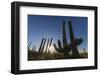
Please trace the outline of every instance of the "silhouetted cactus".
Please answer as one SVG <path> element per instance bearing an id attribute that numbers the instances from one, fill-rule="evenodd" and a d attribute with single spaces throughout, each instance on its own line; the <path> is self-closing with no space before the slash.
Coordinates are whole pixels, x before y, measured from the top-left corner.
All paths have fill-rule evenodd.
<path id="1" fill-rule="evenodd" d="M 58 42 L 58 48 L 55 43 L 54 46 L 55 50 L 59 53 L 63 53 L 64 54 L 64 58 L 73 58 L 71 57 L 75 58 L 79 58 L 80 57 L 79 54 L 77 47 L 79 45 L 83 42 L 83 39 L 79 38 L 81 39 L 75 39 L 74 37 L 74 33 L 72 27 L 72 22 L 70 21 L 68 21 L 69 30 L 70 38 L 70 42 L 72 43 L 68 44 L 67 41 L 67 40 L 65 28 L 65 21 L 63 21 L 62 34 L 62 40 L 63 44 L 62 42 L 63 45 L 61 45 L 61 41 L 59 39 Z M 72 49 L 72 54 L 70 57 L 69 53 Z"/>
<path id="2" fill-rule="evenodd" d="M 83 39 L 79 38 L 81 39 L 75 39 L 76 45 L 79 46 L 83 41 Z M 70 44 L 68 46 L 71 50 L 71 44 Z"/>
<path id="3" fill-rule="evenodd" d="M 87 52 L 85 52 L 82 54 L 81 55 L 79 54 L 77 46 L 81 44 L 83 41 L 82 37 L 81 39 L 80 37 L 79 39 L 74 37 L 74 32 L 72 26 L 72 22 L 70 21 L 68 21 L 68 25 L 70 38 L 70 43 L 67 43 L 67 39 L 65 25 L 65 21 L 63 21 L 62 30 L 62 40 L 57 40 L 57 44 L 54 43 L 53 45 L 54 47 L 57 52 L 52 53 L 49 51 L 53 50 L 48 48 L 50 48 L 52 44 L 53 38 L 50 39 L 42 38 L 39 48 L 39 49 L 37 52 L 34 44 L 31 50 L 30 47 L 32 43 L 32 42 L 29 43 L 28 48 L 28 58 L 29 56 L 28 60 L 37 60 L 52 59 L 61 59 L 66 58 L 64 59 L 75 58 L 82 58 L 80 57 L 86 58 L 87 56 Z M 87 51 L 85 49 L 82 50 Z"/>
<path id="4" fill-rule="evenodd" d="M 44 39 L 43 37 L 42 39 L 38 52 L 39 54 L 41 51 Z"/>
<path id="5" fill-rule="evenodd" d="M 70 39 L 72 52 L 72 56 L 73 58 L 77 58 L 80 57 L 77 47 L 77 44 L 75 40 L 74 33 L 72 27 L 72 22 L 70 21 L 68 21 L 69 29 Z"/>
<path id="6" fill-rule="evenodd" d="M 42 54 L 45 46 L 46 40 L 45 38 L 42 46 L 41 52 Z"/>
<path id="7" fill-rule="evenodd" d="M 65 21 L 63 21 L 62 35 L 63 39 L 62 42 L 63 40 L 63 47 L 67 47 L 67 41 L 65 28 Z"/>
<path id="8" fill-rule="evenodd" d="M 75 41 L 77 45 L 77 46 L 81 44 L 83 41 L 83 39 L 81 38 L 77 39 L 75 39 Z"/>
<path id="9" fill-rule="evenodd" d="M 65 47 L 64 45 L 62 48 L 61 42 L 62 41 L 58 40 L 58 48 L 55 43 L 54 46 L 55 50 L 59 53 L 63 53 L 64 57 L 65 58 L 69 58 L 70 57 L 69 54 L 70 50 L 71 52 L 71 48 L 69 46 Z"/>
<path id="10" fill-rule="evenodd" d="M 54 47 L 57 52 L 62 53 L 63 51 L 60 40 L 58 40 L 58 48 L 55 43 L 54 46 Z"/>
<path id="11" fill-rule="evenodd" d="M 65 21 L 63 21 L 62 36 L 63 38 L 62 39 L 63 45 L 61 45 L 61 41 L 59 39 L 58 42 L 58 48 L 55 43 L 54 45 L 54 49 L 55 48 L 57 52 L 62 53 L 64 54 L 64 58 L 69 58 L 69 53 L 71 50 L 68 46 L 67 41 L 65 28 Z"/>

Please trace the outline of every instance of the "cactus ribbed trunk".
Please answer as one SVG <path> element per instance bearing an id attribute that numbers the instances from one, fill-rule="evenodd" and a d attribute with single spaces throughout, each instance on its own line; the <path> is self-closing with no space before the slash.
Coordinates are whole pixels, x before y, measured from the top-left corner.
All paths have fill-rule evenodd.
<path id="1" fill-rule="evenodd" d="M 62 30 L 63 40 L 63 47 L 67 46 L 67 41 L 66 36 L 65 25 L 65 21 L 63 21 L 63 26 Z"/>
<path id="2" fill-rule="evenodd" d="M 64 58 L 68 58 L 69 56 L 69 54 L 67 42 L 66 32 L 65 27 L 65 21 L 63 21 L 63 27 L 62 32 L 63 38 L 62 42 L 63 40 L 63 50 Z"/>
<path id="3" fill-rule="evenodd" d="M 70 21 L 67 23 L 69 24 L 69 28 L 70 38 L 72 51 L 72 56 L 73 58 L 77 58 L 80 57 L 78 51 L 77 46 L 75 41 L 74 34 L 72 27 L 72 22 Z"/>
<path id="4" fill-rule="evenodd" d="M 69 54 L 70 49 L 69 48 L 67 42 L 66 32 L 65 27 L 65 21 L 63 21 L 62 30 L 62 44 L 64 45 L 61 45 L 61 41 L 59 39 L 58 42 L 58 49 L 55 43 L 54 45 L 54 49 L 55 48 L 57 52 L 65 54 L 64 55 L 65 60 L 66 59 L 70 57 Z"/>

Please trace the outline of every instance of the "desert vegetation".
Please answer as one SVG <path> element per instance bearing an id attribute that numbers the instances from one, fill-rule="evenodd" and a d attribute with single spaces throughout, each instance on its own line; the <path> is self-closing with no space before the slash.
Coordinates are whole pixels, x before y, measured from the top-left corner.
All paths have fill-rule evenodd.
<path id="1" fill-rule="evenodd" d="M 28 46 L 28 60 L 47 60 L 62 59 L 74 59 L 83 58 L 87 58 L 88 56 L 88 54 L 85 48 L 82 49 L 83 52 L 79 52 L 78 46 L 81 45 L 84 40 L 81 38 L 75 38 L 74 33 L 72 26 L 72 21 L 70 20 L 69 19 L 68 23 L 70 39 L 70 43 L 68 43 L 68 42 L 65 26 L 66 24 L 64 20 L 62 23 L 62 37 L 61 39 L 63 40 L 58 39 L 56 43 L 53 43 L 53 38 L 48 39 L 44 37 L 41 39 L 41 42 L 38 50 L 36 50 L 36 47 L 33 42 L 33 44 L 32 43 L 31 41 L 30 44 Z M 55 51 L 54 52 L 50 52 L 53 50 L 49 48 L 51 47 L 51 45 L 53 46 Z M 30 48 L 30 45 L 33 45 L 33 46 L 34 47 Z"/>

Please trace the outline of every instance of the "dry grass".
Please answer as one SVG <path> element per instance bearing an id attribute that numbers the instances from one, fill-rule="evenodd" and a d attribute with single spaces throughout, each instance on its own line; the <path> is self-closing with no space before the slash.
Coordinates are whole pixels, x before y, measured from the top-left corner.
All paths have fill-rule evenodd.
<path id="1" fill-rule="evenodd" d="M 58 52 L 51 53 L 50 51 L 46 52 L 43 52 L 39 53 L 35 51 L 28 50 L 28 59 L 29 61 L 36 60 L 53 60 L 60 59 L 64 59 L 64 57 L 63 53 L 56 53 Z M 87 53 L 80 53 L 80 58 L 87 58 L 88 57 Z M 67 59 L 75 59 L 71 57 L 71 55 L 70 53 L 70 58 Z M 79 59 L 78 57 L 77 59 Z"/>

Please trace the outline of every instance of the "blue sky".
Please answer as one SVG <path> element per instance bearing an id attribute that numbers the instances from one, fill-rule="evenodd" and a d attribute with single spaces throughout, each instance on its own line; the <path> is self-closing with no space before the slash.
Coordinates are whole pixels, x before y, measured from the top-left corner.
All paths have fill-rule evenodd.
<path id="1" fill-rule="evenodd" d="M 75 37 L 77 38 L 81 38 L 83 39 L 83 43 L 79 46 L 77 46 L 81 49 L 85 48 L 86 50 L 87 48 L 88 43 L 87 38 L 88 40 L 87 36 L 88 37 L 87 33 L 88 35 L 88 24 L 87 26 L 88 22 L 88 18 L 87 17 L 83 17 L 67 16 L 51 16 L 35 15 L 28 15 L 28 45 L 32 40 L 32 46 L 34 43 L 34 46 L 35 44 L 37 51 L 40 45 L 41 40 L 43 37 L 48 39 L 49 38 L 53 38 L 53 43 L 57 43 L 58 38 L 59 39 L 62 40 L 62 23 L 64 19 L 66 23 L 65 30 L 66 28 L 66 34 L 68 42 L 70 43 L 69 33 L 68 24 L 68 20 L 71 20 L 72 21 L 72 25 Z"/>

